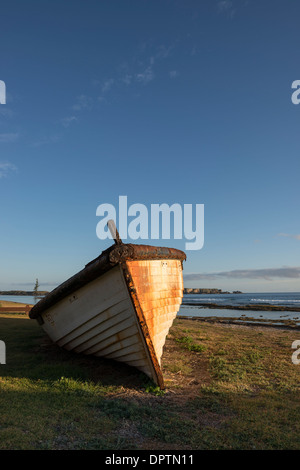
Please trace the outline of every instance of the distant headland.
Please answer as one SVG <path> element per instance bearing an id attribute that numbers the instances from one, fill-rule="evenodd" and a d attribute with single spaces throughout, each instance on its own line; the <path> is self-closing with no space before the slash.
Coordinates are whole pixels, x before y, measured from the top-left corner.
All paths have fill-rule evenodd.
<path id="1" fill-rule="evenodd" d="M 231 292 L 227 291 L 222 291 L 221 289 L 211 288 L 184 288 L 184 294 L 232 294 L 242 294 L 242 292 L 240 291 L 235 291 Z"/>
<path id="2" fill-rule="evenodd" d="M 231 292 L 227 291 L 222 291 L 221 289 L 211 288 L 184 288 L 184 294 L 242 294 L 242 292 L 240 291 L 235 291 Z M 36 295 L 39 296 L 43 296 L 49 293 L 48 291 L 39 291 L 36 293 L 33 291 L 11 290 L 7 291 L 0 291 L 0 295 L 23 296 L 32 296 Z"/>
<path id="3" fill-rule="evenodd" d="M 14 296 L 18 295 L 23 296 L 43 296 L 47 294 L 49 292 L 47 291 L 40 291 L 36 292 L 32 291 L 11 290 L 9 291 L 0 291 L 0 295 L 9 295 Z"/>

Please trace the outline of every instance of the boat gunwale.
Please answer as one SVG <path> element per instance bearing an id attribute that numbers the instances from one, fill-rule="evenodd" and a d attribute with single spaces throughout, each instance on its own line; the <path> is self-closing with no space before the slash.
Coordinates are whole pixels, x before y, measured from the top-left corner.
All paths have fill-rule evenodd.
<path id="1" fill-rule="evenodd" d="M 186 254 L 182 251 L 174 248 L 160 247 L 149 245 L 122 244 L 117 245 L 113 245 L 106 250 L 102 252 L 100 256 L 91 261 L 80 271 L 61 284 L 43 298 L 30 310 L 29 315 L 31 319 L 39 319 L 44 312 L 65 298 L 99 277 L 118 265 L 123 265 L 128 260 L 152 260 L 175 259 L 182 263 L 186 258 Z"/>

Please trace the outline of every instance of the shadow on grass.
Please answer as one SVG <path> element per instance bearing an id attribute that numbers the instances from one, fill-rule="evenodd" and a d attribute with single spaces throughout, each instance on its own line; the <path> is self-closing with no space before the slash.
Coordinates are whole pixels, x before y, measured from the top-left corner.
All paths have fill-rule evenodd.
<path id="1" fill-rule="evenodd" d="M 298 370 L 290 362 L 290 339 L 295 337 L 275 332 L 264 334 L 256 330 L 204 325 L 200 329 L 192 330 L 193 323 L 180 323 L 175 335 L 181 341 L 169 340 L 168 363 L 182 368 L 186 363 L 176 363 L 176 359 L 183 357 L 182 346 L 197 344 L 201 341 L 205 342 L 205 349 L 184 347 L 185 358 L 189 360 L 190 369 L 183 373 L 182 385 L 171 388 L 163 397 L 147 393 L 145 386 L 147 378 L 137 370 L 120 363 L 64 351 L 51 342 L 37 322 L 26 319 L 0 316 L 0 339 L 6 343 L 7 355 L 7 364 L 0 367 L 0 449 L 7 449 L 181 449 L 238 449 L 242 450 L 265 449 L 275 450 L 299 448 L 300 419 Z M 193 340 L 182 341 L 183 335 L 188 332 Z"/>
<path id="2" fill-rule="evenodd" d="M 49 380 L 54 381 L 64 377 L 76 380 L 89 381 L 107 386 L 133 388 L 140 388 L 149 383 L 149 379 L 141 372 L 134 368 L 119 362 L 107 359 L 94 357 L 67 351 L 54 344 L 35 321 L 24 318 L 0 317 L 0 339 L 6 343 L 6 365 L 1 366 L 0 373 L 2 377 L 11 377 L 26 378 L 34 380 Z"/>

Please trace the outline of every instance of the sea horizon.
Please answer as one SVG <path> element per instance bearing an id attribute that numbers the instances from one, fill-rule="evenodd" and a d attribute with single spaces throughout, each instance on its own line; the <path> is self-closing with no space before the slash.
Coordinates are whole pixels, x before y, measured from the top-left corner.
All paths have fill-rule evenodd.
<path id="1" fill-rule="evenodd" d="M 231 293 L 227 293 L 223 292 L 219 293 L 203 294 L 199 293 L 195 294 L 183 294 L 182 305 L 183 306 L 188 304 L 199 308 L 203 307 L 203 304 L 218 306 L 228 306 L 231 308 L 248 305 L 251 306 L 259 305 L 283 307 L 300 307 L 300 292 L 253 292 Z M 0 295 L 0 300 L 7 301 L 32 304 L 36 304 L 43 296 L 36 297 L 32 295 L 16 294 L 13 295 L 5 294 Z"/>

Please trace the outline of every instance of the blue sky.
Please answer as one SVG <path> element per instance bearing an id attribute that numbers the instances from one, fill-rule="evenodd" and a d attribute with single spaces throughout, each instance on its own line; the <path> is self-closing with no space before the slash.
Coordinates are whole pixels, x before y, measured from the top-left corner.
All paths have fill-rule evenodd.
<path id="1" fill-rule="evenodd" d="M 51 289 L 75 273 L 111 244 L 96 237 L 96 208 L 103 203 L 118 204 L 119 195 L 127 195 L 129 204 L 205 204 L 205 243 L 201 251 L 187 251 L 187 261 L 184 266 L 185 285 L 191 287 L 211 287 L 248 292 L 299 291 L 300 271 L 299 178 L 300 162 L 300 107 L 291 103 L 292 81 L 300 79 L 299 56 L 299 3 L 291 0 L 113 1 L 12 0 L 1 4 L 0 53 L 0 79 L 6 83 L 7 103 L 0 106 L 0 289 L 32 289 L 37 277 L 43 289 Z M 158 240 L 152 244 L 172 246 L 184 250 L 185 240 Z"/>

